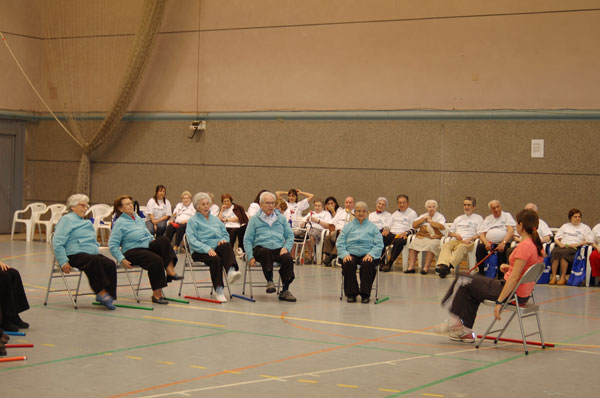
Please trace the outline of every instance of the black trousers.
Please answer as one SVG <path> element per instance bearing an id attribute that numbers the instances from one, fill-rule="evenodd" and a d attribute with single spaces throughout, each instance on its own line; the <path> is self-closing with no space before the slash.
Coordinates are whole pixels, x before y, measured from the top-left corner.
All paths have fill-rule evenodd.
<path id="1" fill-rule="evenodd" d="M 491 279 L 476 273 L 474 276 L 461 277 L 454 280 L 445 297 L 451 299 L 450 312 L 460 318 L 466 328 L 472 328 L 474 324 L 478 308 L 481 302 L 485 300 L 496 300 L 501 292 L 505 282 L 504 280 Z"/>
<path id="2" fill-rule="evenodd" d="M 351 260 L 343 261 L 342 266 L 342 272 L 344 279 L 344 292 L 347 297 L 355 297 L 360 293 L 361 297 L 366 298 L 370 297 L 372 286 L 376 276 L 376 267 L 379 261 L 376 258 L 371 261 L 364 261 L 362 256 L 356 256 L 351 254 Z M 359 287 L 356 275 L 357 267 L 358 264 L 362 265 L 359 270 L 360 280 L 360 289 Z"/>
<path id="3" fill-rule="evenodd" d="M 236 238 L 238 242 L 238 247 L 241 248 L 245 253 L 245 250 L 243 246 L 243 242 L 247 225 L 244 225 L 239 228 L 226 228 L 227 232 L 229 233 L 230 241 L 232 248 L 235 244 Z"/>
<path id="4" fill-rule="evenodd" d="M 112 298 L 117 299 L 117 282 L 116 265 L 114 261 L 100 254 L 77 253 L 77 254 L 68 256 L 69 264 L 73 267 L 77 268 L 85 273 L 88 279 L 90 287 L 96 294 L 105 289 Z"/>
<path id="5" fill-rule="evenodd" d="M 274 262 L 278 262 L 281 266 L 279 271 L 283 286 L 283 291 L 287 290 L 289 286 L 295 278 L 293 267 L 293 260 L 290 253 L 280 254 L 281 248 L 274 249 L 270 249 L 260 246 L 255 246 L 253 249 L 253 254 L 257 261 L 262 265 L 263 273 L 267 281 L 273 281 L 273 266 Z"/>
<path id="6" fill-rule="evenodd" d="M 10 268 L 6 271 L 0 271 L 0 321 L 11 321 L 15 319 L 18 314 L 30 308 L 28 302 L 23 285 L 20 274 L 15 268 Z"/>
<path id="7" fill-rule="evenodd" d="M 124 253 L 125 258 L 133 264 L 139 266 L 148 271 L 150 283 L 153 290 L 160 289 L 167 286 L 165 270 L 171 261 L 175 267 L 177 262 L 177 258 L 167 238 L 163 236 L 151 242 L 148 248 L 137 248 L 131 249 Z"/>
<path id="8" fill-rule="evenodd" d="M 175 236 L 175 244 L 176 246 L 180 246 L 186 231 L 187 223 L 185 224 L 180 224 L 178 228 L 176 228 L 171 224 L 168 225 L 166 229 L 165 235 L 168 239 L 170 243 L 171 242 L 173 238 L 174 234 Z"/>
<path id="9" fill-rule="evenodd" d="M 390 258 L 388 264 L 393 264 L 402 251 L 407 242 L 407 238 L 395 238 L 395 234 L 390 233 L 388 235 L 383 237 L 384 243 L 384 248 L 391 244 L 393 245 L 390 255 Z"/>
<path id="10" fill-rule="evenodd" d="M 224 243 L 215 247 L 216 256 L 211 256 L 206 253 L 199 253 L 195 252 L 191 254 L 194 261 L 201 261 L 208 265 L 210 269 L 211 280 L 214 288 L 220 287 L 224 287 L 223 278 L 223 267 L 227 273 L 231 267 L 237 267 L 237 263 L 230 243 Z"/>
<path id="11" fill-rule="evenodd" d="M 507 243 L 503 252 L 496 251 L 498 258 L 498 268 L 497 279 L 503 279 L 503 274 L 500 270 L 500 265 L 505 264 L 503 263 L 508 263 L 507 258 L 508 245 Z M 478 243 L 476 251 L 476 262 L 478 263 L 490 253 L 488 251 L 483 243 Z M 484 274 L 485 262 L 479 265 L 479 274 Z"/>

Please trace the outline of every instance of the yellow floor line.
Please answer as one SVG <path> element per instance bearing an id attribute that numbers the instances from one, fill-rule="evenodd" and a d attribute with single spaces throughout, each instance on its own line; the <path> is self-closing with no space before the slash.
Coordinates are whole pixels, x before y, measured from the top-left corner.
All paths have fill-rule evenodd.
<path id="1" fill-rule="evenodd" d="M 24 286 L 37 288 L 38 289 L 47 290 L 47 286 L 43 286 L 26 283 L 23 283 Z"/>
<path id="2" fill-rule="evenodd" d="M 439 397 L 444 397 L 444 395 L 434 394 L 424 393 L 420 394 L 424 396 Z"/>
<path id="3" fill-rule="evenodd" d="M 141 360 L 144 358 L 131 356 L 126 356 L 126 358 L 137 360 Z"/>
<path id="4" fill-rule="evenodd" d="M 293 317 L 286 316 L 285 320 L 291 320 L 308 322 L 352 327 L 369 329 L 405 333 L 423 335 L 439 336 L 442 334 L 438 333 L 391 328 L 389 328 L 356 324 L 343 323 L 339 322 L 319 320 L 313 319 Z M 282 315 L 275 315 L 240 311 L 209 308 L 185 305 L 181 305 L 170 303 L 170 307 L 179 307 L 188 309 L 199 310 L 212 311 L 244 315 L 274 318 L 280 319 Z M 136 301 L 134 300 L 122 299 L 125 301 Z M 210 325 L 213 326 L 219 326 L 224 327 L 223 325 Z M 147 318 L 151 318 L 153 317 L 145 316 Z M 188 321 L 179 321 L 183 323 Z M 156 319 L 164 319 L 162 318 L 153 318 Z"/>
<path id="5" fill-rule="evenodd" d="M 225 370 L 222 372 L 226 373 L 239 374 L 243 373 L 242 372 L 236 371 Z"/>
<path id="6" fill-rule="evenodd" d="M 54 344 L 50 344 L 44 343 L 46 344 L 42 344 L 42 346 L 52 347 L 56 346 Z"/>
<path id="7" fill-rule="evenodd" d="M 296 381 L 306 383 L 311 383 L 315 384 L 319 382 L 316 381 L 314 380 L 310 380 L 300 379 Z"/>
<path id="8" fill-rule="evenodd" d="M 173 362 L 164 361 L 160 361 L 158 362 L 164 364 L 168 365 L 172 365 L 175 363 Z"/>
<path id="9" fill-rule="evenodd" d="M 341 384 L 337 384 L 338 387 L 353 388 L 358 388 L 358 386 L 350 385 Z"/>
<path id="10" fill-rule="evenodd" d="M 19 258 L 24 257 L 37 255 L 42 254 L 46 254 L 47 252 L 45 251 L 43 252 L 38 252 L 25 254 L 21 255 L 13 256 L 8 257 L 0 258 L 0 261 L 10 260 Z"/>
<path id="11" fill-rule="evenodd" d="M 386 389 L 380 388 L 379 391 L 386 392 L 401 392 L 400 390 Z"/>
<path id="12" fill-rule="evenodd" d="M 193 324 L 207 326 L 220 327 L 224 327 L 224 325 L 206 323 L 191 321 L 172 319 L 168 318 L 164 318 L 148 316 L 144 316 L 144 318 L 159 320 L 182 323 Z"/>
<path id="13" fill-rule="evenodd" d="M 203 366 L 191 365 L 192 368 L 203 369 L 207 369 L 207 368 Z"/>

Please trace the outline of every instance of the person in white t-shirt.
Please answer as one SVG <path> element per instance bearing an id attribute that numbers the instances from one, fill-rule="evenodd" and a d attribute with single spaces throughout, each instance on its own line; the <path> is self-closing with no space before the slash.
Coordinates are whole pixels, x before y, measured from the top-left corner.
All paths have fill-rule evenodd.
<path id="1" fill-rule="evenodd" d="M 212 204 L 209 211 L 214 217 L 218 217 L 220 211 L 220 207 L 215 203 L 215 197 L 213 193 L 209 192 L 208 193 L 212 201 Z"/>
<path id="2" fill-rule="evenodd" d="M 256 196 L 254 201 L 250 204 L 248 208 L 247 215 L 249 219 L 251 218 L 259 212 L 260 208 L 259 200 L 260 196 L 263 192 L 267 192 L 267 190 L 263 189 L 261 190 L 260 190 Z"/>
<path id="3" fill-rule="evenodd" d="M 187 223 L 189 220 L 196 212 L 192 202 L 192 194 L 188 191 L 184 191 L 181 195 L 181 202 L 177 204 L 174 210 L 171 222 L 167 227 L 165 234 L 170 243 L 174 235 L 176 235 L 175 243 L 173 247 L 173 251 L 177 252 L 180 244 L 186 231 Z"/>
<path id="4" fill-rule="evenodd" d="M 552 264 L 551 273 L 549 284 L 565 285 L 567 281 L 567 273 L 568 265 L 573 262 L 576 253 L 579 247 L 588 244 L 594 243 L 594 239 L 591 228 L 582 222 L 582 213 L 579 209 L 573 208 L 568 212 L 569 223 L 563 224 L 555 235 L 555 247 L 551 253 L 551 260 Z M 561 277 L 557 283 L 556 279 L 559 264 L 561 269 Z"/>
<path id="5" fill-rule="evenodd" d="M 427 212 L 419 216 L 413 223 L 412 227 L 418 230 L 416 235 L 409 245 L 409 268 L 403 273 L 415 273 L 416 260 L 418 252 L 426 252 L 425 264 L 420 272 L 422 274 L 427 274 L 434 255 L 439 255 L 440 251 L 440 241 L 443 236 L 443 231 L 446 229 L 445 224 L 446 221 L 444 216 L 438 212 L 438 205 L 437 201 L 431 199 L 426 201 L 425 206 Z"/>
<path id="6" fill-rule="evenodd" d="M 516 224 L 515 220 L 510 213 L 502 211 L 502 207 L 499 200 L 491 200 L 488 204 L 491 214 L 485 218 L 478 231 L 480 242 L 477 247 L 476 252 L 477 263 L 479 263 L 495 248 L 497 248 L 496 252 L 498 257 L 498 265 L 507 263 L 506 251 L 513 236 Z M 484 274 L 485 263 L 479 264 L 479 273 Z M 498 270 L 498 278 L 501 279 L 503 275 Z"/>
<path id="7" fill-rule="evenodd" d="M 310 203 L 313 199 L 314 195 L 312 193 L 304 192 L 299 189 L 290 189 L 287 193 L 287 201 L 286 202 L 288 210 L 290 214 L 290 219 L 298 219 L 302 217 L 302 213 L 310 207 Z M 281 199 L 285 200 L 284 197 L 286 193 L 285 191 L 276 191 L 277 199 Z M 298 200 L 300 195 L 305 196 L 305 198 L 299 201 Z"/>
<path id="8" fill-rule="evenodd" d="M 443 245 L 437 261 L 436 270 L 440 278 L 445 278 L 450 272 L 451 268 L 457 267 L 464 258 L 473 248 L 475 242 L 479 235 L 477 231 L 483 221 L 482 217 L 474 212 L 477 200 L 473 197 L 467 196 L 463 201 L 463 206 L 464 214 L 455 218 L 448 232 L 448 237 L 454 238 Z"/>
<path id="9" fill-rule="evenodd" d="M 225 226 L 230 238 L 230 245 L 234 247 L 237 239 L 238 247 L 238 255 L 244 254 L 243 242 L 246 226 L 247 226 L 248 218 L 243 207 L 233 202 L 232 196 L 228 193 L 221 194 L 222 205 L 218 216 L 225 225 Z"/>
<path id="10" fill-rule="evenodd" d="M 413 232 L 412 227 L 413 222 L 417 219 L 418 215 L 414 210 L 409 207 L 409 200 L 408 196 L 404 194 L 397 195 L 397 209 L 390 217 L 382 232 L 384 243 L 384 248 L 392 244 L 392 247 L 388 261 L 380 266 L 380 271 L 387 272 L 391 271 L 393 264 L 402 251 L 407 242 L 408 236 Z"/>
<path id="11" fill-rule="evenodd" d="M 391 215 L 386 209 L 388 204 L 387 198 L 383 197 L 379 197 L 376 201 L 375 211 L 370 213 L 368 219 L 376 225 L 380 232 L 384 229 L 388 222 Z"/>
<path id="12" fill-rule="evenodd" d="M 326 200 L 326 208 L 333 214 L 334 214 L 331 220 L 326 226 L 323 221 L 322 225 L 328 228 L 330 232 L 325 238 L 323 244 L 323 253 L 327 256 L 324 262 L 325 267 L 334 266 L 333 260 L 337 257 L 337 253 L 336 242 L 337 238 L 346 224 L 354 219 L 353 211 L 355 202 L 353 197 L 349 196 L 344 200 L 345 209 L 337 208 L 332 203 L 338 204 L 334 197 L 328 197 Z"/>
<path id="13" fill-rule="evenodd" d="M 155 189 L 155 195 L 147 201 L 146 214 L 149 219 L 146 224 L 151 234 L 157 237 L 163 236 L 166 230 L 167 222 L 172 214 L 172 209 L 171 204 L 166 197 L 166 187 L 163 185 L 157 185 Z"/>
<path id="14" fill-rule="evenodd" d="M 306 244 L 306 250 L 310 258 L 314 259 L 314 249 L 321 239 L 321 235 L 326 225 L 328 225 L 332 218 L 329 211 L 324 210 L 323 200 L 316 198 L 313 202 L 314 211 L 309 212 L 304 219 L 305 223 L 304 227 L 308 226 L 308 240 Z"/>

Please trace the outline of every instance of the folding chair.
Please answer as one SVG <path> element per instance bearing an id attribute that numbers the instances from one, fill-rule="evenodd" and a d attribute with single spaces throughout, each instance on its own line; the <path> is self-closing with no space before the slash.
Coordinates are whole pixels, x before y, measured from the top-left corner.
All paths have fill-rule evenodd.
<path id="1" fill-rule="evenodd" d="M 182 293 L 183 284 L 193 284 L 195 289 L 196 297 L 200 297 L 199 288 L 210 288 L 210 294 L 212 297 L 213 291 L 213 287 L 210 275 L 210 268 L 206 263 L 198 261 L 194 261 L 192 257 L 192 253 L 187 240 L 187 236 L 185 233 L 182 243 L 184 250 L 184 268 L 182 274 L 184 278 L 180 282 L 179 297 Z M 195 272 L 208 272 L 208 281 L 206 282 L 201 280 L 199 281 L 196 279 Z M 223 267 L 223 279 L 231 300 L 232 296 L 233 297 L 230 290 L 229 283 L 227 279 L 227 275 Z M 192 278 L 192 282 L 184 282 L 186 271 L 189 272 Z"/>
<path id="2" fill-rule="evenodd" d="M 541 324 L 538 314 L 539 305 L 535 303 L 533 290 L 528 303 L 520 305 L 518 302 L 516 293 L 519 286 L 523 284 L 537 281 L 543 272 L 545 264 L 541 262 L 530 267 L 522 276 L 517 285 L 509 295 L 502 306 L 501 312 L 513 312 L 503 328 L 491 330 L 496 322 L 495 316 L 486 331 L 475 345 L 477 349 L 489 334 L 500 332 L 493 341 L 495 345 L 500 339 L 515 316 L 518 317 L 524 350 L 527 356 L 528 350 L 526 338 L 530 336 L 539 334 L 541 339 L 541 346 L 543 350 L 545 347 Z M 538 331 L 529 334 L 525 334 L 523 323 L 523 319 L 531 316 L 535 316 L 537 321 Z M 494 307 L 496 305 L 494 301 L 489 300 L 485 300 L 483 304 Z"/>
<path id="3" fill-rule="evenodd" d="M 244 273 L 244 278 L 242 294 L 244 296 L 247 283 L 250 290 L 250 297 L 253 298 L 253 287 L 267 287 L 266 282 L 253 282 L 252 277 L 252 273 L 258 271 L 263 274 L 262 270 L 262 266 L 257 260 L 254 266 L 250 266 L 246 256 L 245 254 L 244 259 L 246 263 Z M 278 262 L 274 262 L 273 267 L 273 274 L 278 273 L 278 280 L 276 286 L 276 294 L 280 294 L 281 280 L 281 276 L 279 275 L 280 265 Z"/>
<path id="4" fill-rule="evenodd" d="M 375 278 L 371 291 L 375 291 L 375 303 L 378 299 L 379 275 L 379 265 L 375 267 L 375 270 L 376 274 Z M 341 279 L 340 296 L 340 300 L 342 300 L 344 295 L 344 279 L 343 270 L 341 273 L 342 277 Z M 341 267 L 342 266 L 341 259 L 337 258 L 336 260 L 340 266 Z M 359 271 L 361 266 L 359 263 L 357 266 L 357 274 L 359 274 Z"/>
<path id="5" fill-rule="evenodd" d="M 92 295 L 96 294 L 91 292 L 80 293 L 80 287 L 82 278 L 84 272 L 74 267 L 68 275 L 64 273 L 57 260 L 52 246 L 54 234 L 51 234 L 50 239 L 48 243 L 53 255 L 53 259 L 44 303 L 45 307 L 47 305 L 50 293 L 63 292 L 67 292 L 74 308 L 77 309 L 77 299 L 79 296 Z M 119 274 L 125 274 L 129 284 L 117 284 L 117 288 L 129 285 L 135 298 L 138 303 L 140 302 L 138 294 L 140 287 L 142 273 L 142 269 L 132 271 L 124 268 L 117 270 L 117 278 Z M 62 279 L 65 289 L 51 289 L 53 279 Z M 140 277 L 138 281 L 137 288 L 134 285 L 130 273 L 140 272 Z M 77 278 L 77 284 L 74 290 L 68 283 L 68 278 Z"/>

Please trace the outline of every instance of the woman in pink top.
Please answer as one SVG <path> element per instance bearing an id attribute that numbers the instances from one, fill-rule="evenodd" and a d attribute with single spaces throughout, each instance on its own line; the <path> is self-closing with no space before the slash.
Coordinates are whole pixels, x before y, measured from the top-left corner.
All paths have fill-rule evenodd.
<path id="1" fill-rule="evenodd" d="M 458 278 L 451 286 L 443 301 L 443 305 L 448 305 L 451 316 L 449 323 L 449 336 L 451 340 L 472 343 L 475 339 L 475 335 L 472 330 L 479 304 L 485 300 L 496 300 L 494 312 L 496 319 L 500 320 L 500 312 L 502 305 L 519 281 L 522 275 L 533 265 L 543 260 L 543 254 L 542 243 L 536 231 L 538 227 L 539 220 L 536 212 L 529 210 L 523 210 L 516 215 L 517 231 L 524 238 L 512 253 L 509 259 L 509 264 L 502 264 L 500 270 L 505 273 L 504 280 L 495 280 L 479 275 Z M 522 304 L 527 302 L 533 290 L 535 282 L 521 285 L 517 291 L 518 302 Z"/>

